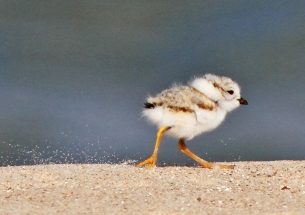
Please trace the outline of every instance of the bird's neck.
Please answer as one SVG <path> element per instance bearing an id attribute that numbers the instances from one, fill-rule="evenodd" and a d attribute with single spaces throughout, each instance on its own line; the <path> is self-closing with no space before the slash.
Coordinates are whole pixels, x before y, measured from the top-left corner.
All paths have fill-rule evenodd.
<path id="1" fill-rule="evenodd" d="M 190 83 L 190 86 L 194 88 L 200 92 L 204 94 L 209 98 L 214 101 L 217 102 L 219 98 L 219 92 L 213 85 L 213 84 L 205 79 L 201 78 L 198 78 L 194 80 Z"/>

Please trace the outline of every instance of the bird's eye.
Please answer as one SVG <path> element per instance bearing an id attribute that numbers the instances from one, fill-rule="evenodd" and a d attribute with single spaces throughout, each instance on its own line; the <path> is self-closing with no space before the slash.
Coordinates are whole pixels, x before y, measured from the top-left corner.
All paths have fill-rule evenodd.
<path id="1" fill-rule="evenodd" d="M 229 93 L 231 95 L 235 94 L 234 93 L 234 91 L 233 90 L 230 90 L 226 92 Z"/>

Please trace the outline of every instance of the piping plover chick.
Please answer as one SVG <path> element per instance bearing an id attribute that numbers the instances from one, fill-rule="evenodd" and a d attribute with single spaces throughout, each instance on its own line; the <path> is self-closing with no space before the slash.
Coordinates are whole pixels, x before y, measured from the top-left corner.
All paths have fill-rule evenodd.
<path id="1" fill-rule="evenodd" d="M 229 165 L 216 165 L 204 160 L 195 154 L 186 147 L 185 140 L 190 140 L 198 135 L 212 130 L 219 126 L 224 120 L 227 113 L 235 109 L 240 105 L 248 105 L 247 101 L 241 97 L 239 85 L 231 79 L 227 77 L 210 74 L 205 75 L 194 79 L 185 86 L 179 85 L 175 85 L 171 88 L 165 90 L 153 97 L 148 97 L 144 105 L 143 115 L 149 119 L 150 121 L 158 126 L 158 131 L 156 137 L 155 147 L 151 156 L 145 160 L 137 164 L 138 167 L 156 167 L 158 150 L 162 137 L 166 134 L 178 139 L 178 144 L 180 151 L 200 164 L 203 168 L 212 168 L 216 166 L 223 168 L 231 169 L 235 166 Z"/>

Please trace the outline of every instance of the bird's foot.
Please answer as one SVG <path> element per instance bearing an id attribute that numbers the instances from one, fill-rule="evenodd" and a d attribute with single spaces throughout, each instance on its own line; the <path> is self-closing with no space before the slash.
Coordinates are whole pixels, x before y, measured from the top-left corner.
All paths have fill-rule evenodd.
<path id="1" fill-rule="evenodd" d="M 219 164 L 209 163 L 211 162 L 204 162 L 206 163 L 202 163 L 201 165 L 203 168 L 212 169 L 218 169 L 216 168 L 225 169 L 234 169 L 235 165 L 231 165 Z"/>
<path id="2" fill-rule="evenodd" d="M 200 164 L 202 168 L 213 169 L 214 167 L 214 165 L 213 164 L 206 161 L 204 163 L 200 163 Z"/>
<path id="3" fill-rule="evenodd" d="M 156 157 L 154 156 L 150 156 L 150 157 L 143 161 L 135 165 L 138 167 L 143 167 L 151 169 L 152 168 L 156 167 Z"/>
<path id="4" fill-rule="evenodd" d="M 215 165 L 221 169 L 234 169 L 235 167 L 235 165 L 227 165 L 223 164 L 222 164 Z"/>

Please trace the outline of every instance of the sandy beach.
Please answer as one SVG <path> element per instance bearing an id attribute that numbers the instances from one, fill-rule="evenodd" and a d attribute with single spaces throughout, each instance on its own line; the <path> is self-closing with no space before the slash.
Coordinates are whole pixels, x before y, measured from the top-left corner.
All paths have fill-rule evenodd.
<path id="1" fill-rule="evenodd" d="M 121 164 L 117 165 L 113 164 L 51 165 L 0 167 L 0 215 L 13 214 L 305 214 L 305 161 L 275 161 L 273 162 L 235 162 L 235 170 L 227 170 L 215 169 L 209 170 L 198 167 L 158 167 L 152 170 L 137 168 L 132 165 Z"/>

